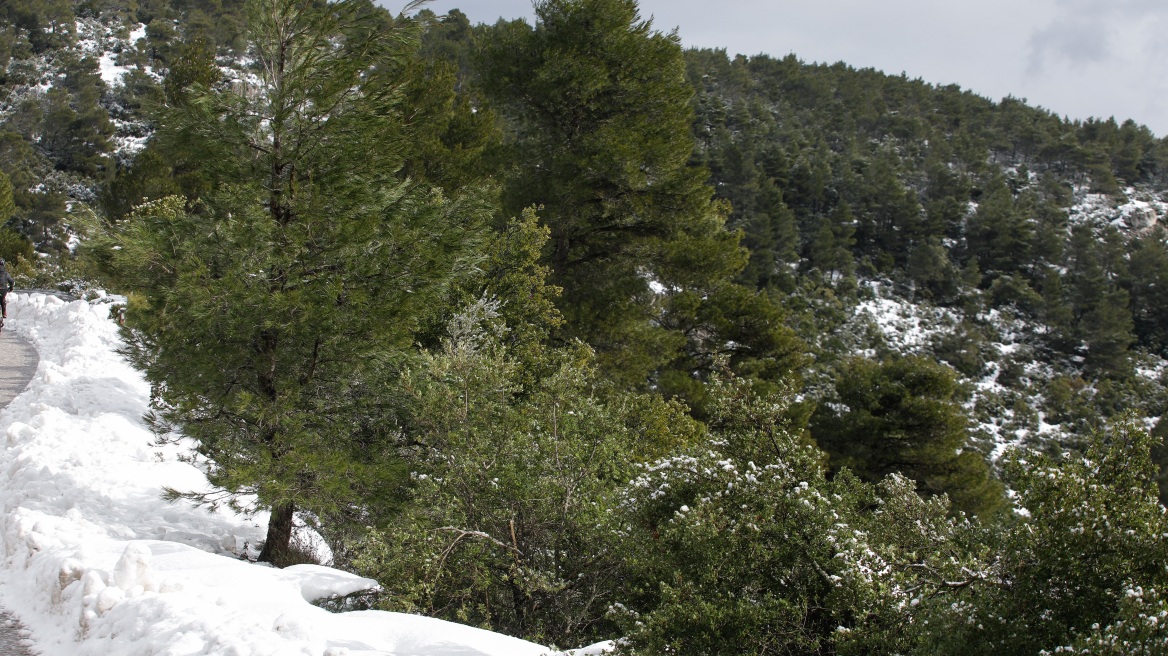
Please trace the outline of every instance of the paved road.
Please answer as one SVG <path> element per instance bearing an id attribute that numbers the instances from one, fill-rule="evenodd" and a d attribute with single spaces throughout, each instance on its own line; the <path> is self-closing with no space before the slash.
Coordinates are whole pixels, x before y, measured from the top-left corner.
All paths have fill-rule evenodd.
<path id="1" fill-rule="evenodd" d="M 33 656 L 21 635 L 27 633 L 18 622 L 7 611 L 0 611 L 0 656 Z"/>
<path id="2" fill-rule="evenodd" d="M 37 353 L 31 344 L 17 335 L 12 329 L 12 323 L 16 320 L 9 318 L 6 322 L 6 326 L 0 333 L 0 408 L 4 407 L 14 398 L 22 392 L 35 373 L 39 360 Z"/>
<path id="3" fill-rule="evenodd" d="M 9 402 L 23 391 L 35 373 L 39 360 L 36 350 L 25 340 L 16 335 L 11 328 L 14 320 L 10 318 L 0 335 L 0 407 L 6 406 Z M 11 614 L 0 608 L 0 656 L 32 656 L 22 637 L 24 630 Z"/>

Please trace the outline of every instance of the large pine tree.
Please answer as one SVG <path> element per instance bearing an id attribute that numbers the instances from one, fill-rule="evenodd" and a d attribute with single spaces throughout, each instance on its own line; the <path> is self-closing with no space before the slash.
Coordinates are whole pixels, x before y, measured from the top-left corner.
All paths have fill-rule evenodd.
<path id="1" fill-rule="evenodd" d="M 468 248 L 486 209 L 476 193 L 452 200 L 439 189 L 410 181 L 400 170 L 414 150 L 412 111 L 401 101 L 417 43 L 417 29 L 360 0 L 320 3 L 295 0 L 257 0 L 251 4 L 251 46 L 255 77 L 211 90 L 194 83 L 159 120 L 159 148 L 200 171 L 210 186 L 199 198 L 165 198 L 143 206 L 114 227 L 99 252 L 131 296 L 127 317 L 129 353 L 154 384 L 161 419 L 178 425 L 210 460 L 210 479 L 229 495 L 252 494 L 272 512 L 261 560 L 286 564 L 294 512 L 365 512 L 386 505 L 402 474 L 392 455 L 392 424 L 385 422 L 383 384 L 412 345 L 414 333 L 472 253 Z"/>
<path id="2" fill-rule="evenodd" d="M 660 316 L 669 311 L 670 292 L 688 290 L 707 297 L 746 263 L 736 235 L 724 229 L 726 208 L 714 200 L 705 169 L 688 165 L 695 144 L 690 131 L 692 89 L 686 81 L 684 60 L 676 35 L 661 33 L 640 17 L 636 0 L 542 0 L 535 5 L 535 26 L 519 21 L 498 24 L 486 35 L 479 67 L 485 89 L 511 123 L 510 173 L 503 198 L 509 215 L 536 204 L 551 234 L 548 250 L 553 282 L 562 288 L 567 337 L 582 338 L 596 348 L 608 371 L 624 384 L 636 385 L 682 350 L 688 337 L 665 328 Z"/>

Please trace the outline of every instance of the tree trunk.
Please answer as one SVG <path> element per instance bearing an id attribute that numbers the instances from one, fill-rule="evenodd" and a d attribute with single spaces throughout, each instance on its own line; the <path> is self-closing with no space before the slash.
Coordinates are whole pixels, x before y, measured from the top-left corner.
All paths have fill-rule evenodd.
<path id="1" fill-rule="evenodd" d="M 259 562 L 267 562 L 277 567 L 282 567 L 292 564 L 290 544 L 293 526 L 294 506 L 292 502 L 277 504 L 272 510 L 264 546 L 258 558 Z"/>

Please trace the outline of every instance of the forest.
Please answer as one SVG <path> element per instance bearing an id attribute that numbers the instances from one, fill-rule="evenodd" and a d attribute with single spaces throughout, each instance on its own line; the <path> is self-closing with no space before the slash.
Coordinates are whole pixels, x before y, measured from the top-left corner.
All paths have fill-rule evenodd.
<path id="1" fill-rule="evenodd" d="M 961 89 L 850 66 L 689 48 L 642 16 L 636 0 L 535 0 L 535 19 L 474 25 L 457 9 L 440 16 L 416 1 L 397 16 L 368 0 L 11 0 L 0 7 L 0 252 L 22 286 L 120 294 L 125 355 L 152 385 L 150 425 L 159 441 L 185 443 L 216 489 L 198 494 L 159 490 L 175 503 L 237 507 L 246 498 L 272 514 L 259 560 L 277 567 L 316 561 L 302 534 L 312 529 L 330 544 L 334 565 L 381 581 L 383 593 L 335 602 L 336 610 L 374 608 L 434 616 L 565 648 L 616 638 L 618 654 L 1151 654 L 1168 652 L 1168 448 L 1168 243 L 1168 141 L 1132 121 L 1068 119 L 1010 96 L 996 102 Z"/>

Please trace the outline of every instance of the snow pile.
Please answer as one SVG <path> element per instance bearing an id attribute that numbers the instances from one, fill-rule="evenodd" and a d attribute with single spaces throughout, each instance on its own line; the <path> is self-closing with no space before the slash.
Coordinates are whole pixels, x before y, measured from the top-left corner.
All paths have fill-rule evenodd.
<path id="1" fill-rule="evenodd" d="M 0 426 L 8 446 L 0 455 L 0 537 L 4 543 L 0 571 L 0 603 L 16 614 L 31 631 L 36 649 L 46 656 L 125 655 L 292 655 L 334 656 L 372 654 L 435 656 L 537 656 L 548 652 L 543 646 L 481 630 L 424 617 L 373 611 L 332 614 L 308 602 L 370 589 L 376 582 L 322 566 L 301 566 L 278 570 L 248 562 L 235 555 L 263 537 L 264 515 L 251 519 L 225 511 L 212 513 L 160 500 L 162 486 L 199 490 L 208 484 L 199 469 L 180 460 L 178 446 L 157 447 L 140 419 L 147 409 L 149 385 L 114 352 L 120 342 L 107 304 L 63 301 L 48 296 L 12 294 L 8 326 L 34 343 L 42 358 L 31 385 L 0 413 Z"/>

